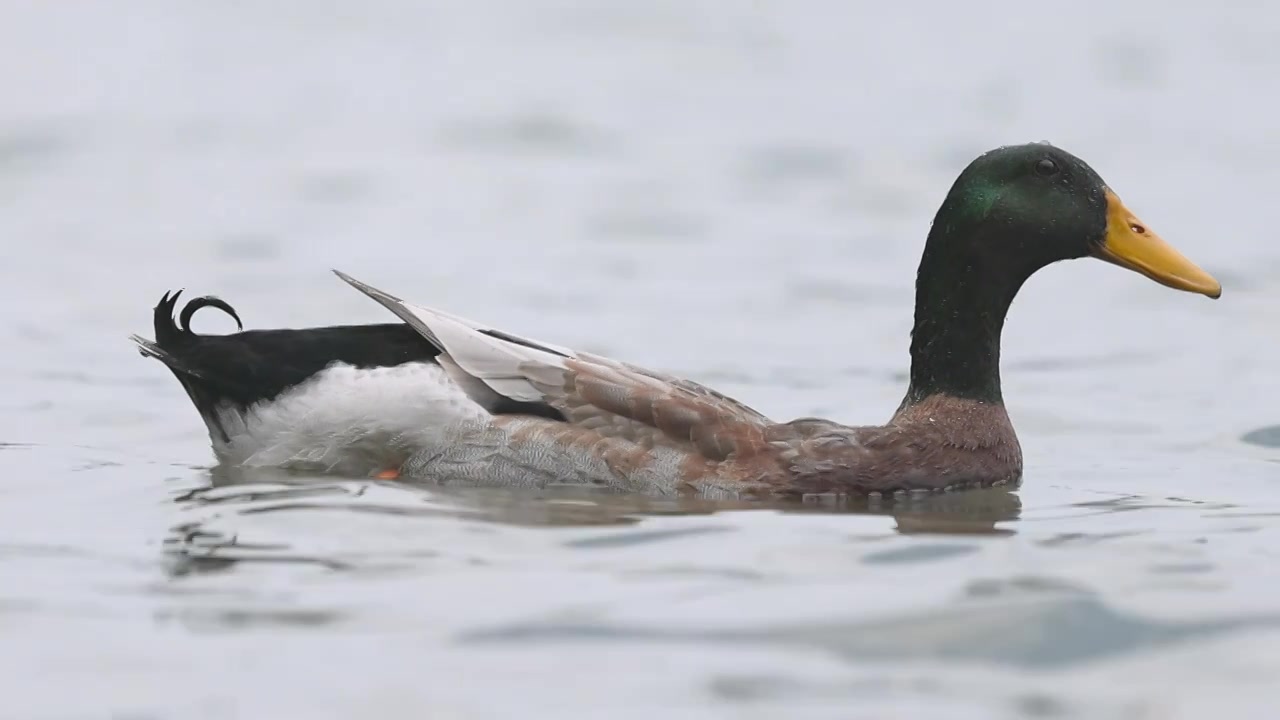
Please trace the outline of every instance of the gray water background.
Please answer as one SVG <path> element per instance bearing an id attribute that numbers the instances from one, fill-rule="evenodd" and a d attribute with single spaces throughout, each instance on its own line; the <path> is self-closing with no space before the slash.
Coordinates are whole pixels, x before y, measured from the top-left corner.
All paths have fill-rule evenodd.
<path id="1" fill-rule="evenodd" d="M 0 339 L 0 718 L 1018 717 L 1129 718 L 1273 717 L 1280 662 L 1280 250 L 1275 231 L 1280 180 L 1280 8 L 1263 2 L 942 3 L 609 1 L 515 2 L 9 2 L 0 3 Z M 442 492 L 383 483 L 229 477 L 214 468 L 203 426 L 172 376 L 129 346 L 128 333 L 150 334 L 150 308 L 170 288 L 226 297 L 253 328 L 387 321 L 389 316 L 327 273 L 334 266 L 391 291 L 524 334 L 696 377 L 779 418 L 816 414 L 853 422 L 883 422 L 902 397 L 915 265 L 932 215 L 958 171 L 981 150 L 1047 139 L 1087 159 L 1150 226 L 1223 281 L 1220 302 L 1175 292 L 1100 262 L 1060 263 L 1032 279 L 1011 310 L 1004 341 L 1005 394 L 1026 453 L 1025 486 L 842 513 L 577 497 Z M 232 331 L 229 320 L 207 312 L 195 322 L 199 332 Z"/>

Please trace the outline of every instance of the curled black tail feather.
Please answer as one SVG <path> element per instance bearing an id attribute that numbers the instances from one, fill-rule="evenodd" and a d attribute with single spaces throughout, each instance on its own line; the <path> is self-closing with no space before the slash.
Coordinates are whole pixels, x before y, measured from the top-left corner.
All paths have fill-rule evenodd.
<path id="1" fill-rule="evenodd" d="M 181 312 L 179 318 L 179 323 L 184 333 L 193 334 L 190 328 L 190 323 L 193 316 L 197 311 L 205 307 L 212 307 L 222 311 L 227 314 L 236 321 L 238 330 L 243 331 L 243 324 L 237 313 L 232 306 L 216 296 L 204 296 L 189 301 Z"/>
<path id="2" fill-rule="evenodd" d="M 213 307 L 226 313 L 236 321 L 238 330 L 243 330 L 243 323 L 232 306 L 219 298 L 212 296 L 205 296 L 189 301 L 175 320 L 174 315 L 175 308 L 183 290 L 171 293 L 167 291 L 155 308 L 154 323 L 156 341 L 162 348 L 195 336 L 190 326 L 193 315 L 202 308 Z"/>

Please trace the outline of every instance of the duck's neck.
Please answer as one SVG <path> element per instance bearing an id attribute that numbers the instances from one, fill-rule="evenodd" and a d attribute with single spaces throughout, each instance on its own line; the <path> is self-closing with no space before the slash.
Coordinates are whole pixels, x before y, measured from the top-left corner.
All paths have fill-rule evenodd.
<path id="1" fill-rule="evenodd" d="M 941 395 L 1002 404 L 999 364 L 1001 332 L 1010 305 L 1018 290 L 1034 269 L 1015 265 L 997 254 L 979 252 L 986 246 L 980 238 L 951 238 L 952 227 L 935 221 L 918 271 L 916 287 L 915 323 L 912 331 L 910 385 L 902 407 L 910 407 L 931 396 Z"/>

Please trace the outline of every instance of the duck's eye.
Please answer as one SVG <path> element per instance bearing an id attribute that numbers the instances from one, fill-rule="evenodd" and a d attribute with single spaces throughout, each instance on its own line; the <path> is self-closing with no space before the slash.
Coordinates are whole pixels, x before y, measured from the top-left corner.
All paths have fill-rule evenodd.
<path id="1" fill-rule="evenodd" d="M 1038 161 L 1035 166 L 1035 171 L 1040 175 L 1046 177 L 1054 175 L 1058 172 L 1058 167 L 1056 163 L 1050 159 L 1046 158 Z"/>

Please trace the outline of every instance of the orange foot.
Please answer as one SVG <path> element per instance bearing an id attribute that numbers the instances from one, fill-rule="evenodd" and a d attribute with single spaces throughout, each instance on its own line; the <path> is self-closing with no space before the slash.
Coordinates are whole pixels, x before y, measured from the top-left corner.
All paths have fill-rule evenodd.
<path id="1" fill-rule="evenodd" d="M 400 473 L 398 469 L 389 469 L 377 473 L 374 477 L 378 479 L 393 480 L 400 478 Z"/>

